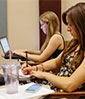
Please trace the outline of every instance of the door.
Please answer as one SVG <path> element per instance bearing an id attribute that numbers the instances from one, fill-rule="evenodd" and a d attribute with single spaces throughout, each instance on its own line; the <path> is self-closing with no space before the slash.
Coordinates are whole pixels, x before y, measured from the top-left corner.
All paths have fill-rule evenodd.
<path id="1" fill-rule="evenodd" d="M 39 15 L 40 15 L 46 11 L 52 11 L 56 13 L 58 15 L 60 22 L 61 23 L 61 0 L 39 0 Z M 43 43 L 44 43 L 46 35 L 45 37 L 45 35 L 40 28 L 40 49 Z M 60 33 L 61 31 L 61 24 L 60 25 Z"/>

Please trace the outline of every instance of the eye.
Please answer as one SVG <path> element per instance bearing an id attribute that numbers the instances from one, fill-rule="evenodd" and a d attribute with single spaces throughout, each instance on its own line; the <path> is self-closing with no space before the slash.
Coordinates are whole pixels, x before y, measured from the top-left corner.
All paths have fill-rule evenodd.
<path id="1" fill-rule="evenodd" d="M 69 26 L 72 26 L 72 24 L 69 24 Z"/>
<path id="2" fill-rule="evenodd" d="M 42 27 L 44 24 L 41 24 Z"/>
<path id="3" fill-rule="evenodd" d="M 70 23 L 66 24 L 70 27 L 72 27 L 72 24 Z"/>

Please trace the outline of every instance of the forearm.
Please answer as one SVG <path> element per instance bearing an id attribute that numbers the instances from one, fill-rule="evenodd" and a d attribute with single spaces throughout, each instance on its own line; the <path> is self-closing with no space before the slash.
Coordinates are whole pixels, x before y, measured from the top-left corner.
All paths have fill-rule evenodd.
<path id="1" fill-rule="evenodd" d="M 49 71 L 52 70 L 57 69 L 58 65 L 56 63 L 55 59 L 50 59 L 52 60 L 47 60 L 49 61 L 44 62 L 41 64 L 37 65 L 39 71 L 42 71 L 42 65 L 43 63 L 43 67 L 45 71 Z"/>
<path id="2" fill-rule="evenodd" d="M 41 55 L 38 55 L 28 54 L 28 59 L 32 61 L 37 62 L 39 63 L 43 61 L 41 57 L 39 56 Z"/>
<path id="3" fill-rule="evenodd" d="M 80 87 L 85 81 L 85 80 L 82 75 L 82 78 L 76 77 L 76 78 L 71 76 L 69 77 L 65 77 L 57 76 L 53 74 L 48 73 L 44 75 L 44 78 L 50 82 L 55 86 L 58 88 L 60 88 L 64 90 L 65 91 L 70 92 L 74 91 Z"/>
<path id="4" fill-rule="evenodd" d="M 46 61 L 42 63 L 44 67 L 45 71 L 54 70 L 58 68 L 60 68 L 60 66 L 62 66 L 61 58 L 62 54 L 57 57 L 57 58 Z M 37 64 L 38 70 L 42 71 L 42 67 L 40 63 L 38 66 Z"/>
<path id="5" fill-rule="evenodd" d="M 73 85 L 73 83 L 70 79 L 70 77 L 60 77 L 53 74 L 46 73 L 48 74 L 45 75 L 45 79 L 52 83 L 52 84 L 58 88 L 60 88 L 64 90 L 64 91 L 71 92 L 75 90 L 76 89 L 78 89 L 74 86 L 75 87 L 69 87 Z"/>
<path id="6" fill-rule="evenodd" d="M 43 54 L 39 55 L 28 54 L 28 59 L 33 61 L 36 62 L 40 63 L 46 60 L 46 58 L 47 60 L 49 56 L 41 55 Z"/>
<path id="7" fill-rule="evenodd" d="M 42 65 L 40 64 L 39 65 L 31 66 L 29 64 L 27 68 L 26 64 L 24 64 L 22 65 L 22 71 L 24 69 L 24 73 L 25 71 L 50 71 L 50 70 L 53 70 L 56 69 L 58 67 L 56 66 L 56 61 L 55 61 L 56 59 L 53 59 L 46 62 L 42 63 Z M 42 66 L 43 65 L 43 66 Z"/>
<path id="8" fill-rule="evenodd" d="M 69 77 L 60 77 L 50 73 L 44 72 L 37 71 L 39 72 L 32 71 L 31 74 L 31 76 L 34 76 L 41 79 L 45 79 L 50 82 L 55 86 L 58 88 L 60 88 L 66 91 L 70 92 L 69 88 L 70 84 Z"/>
<path id="9" fill-rule="evenodd" d="M 41 51 L 40 50 L 36 51 L 32 50 L 28 50 L 26 51 L 30 54 L 33 54 L 40 55 Z"/>

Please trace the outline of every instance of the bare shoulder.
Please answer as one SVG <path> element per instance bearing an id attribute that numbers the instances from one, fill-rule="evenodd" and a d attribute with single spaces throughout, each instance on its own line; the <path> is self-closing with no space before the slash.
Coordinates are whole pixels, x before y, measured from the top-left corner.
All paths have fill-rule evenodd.
<path id="1" fill-rule="evenodd" d="M 49 44 L 53 45 L 51 46 L 56 46 L 56 48 L 60 49 L 58 50 L 63 50 L 64 46 L 64 40 L 61 34 L 54 34 L 51 38 L 49 42 Z"/>
<path id="2" fill-rule="evenodd" d="M 59 34 L 54 34 L 51 38 L 51 40 L 62 40 L 62 36 Z"/>

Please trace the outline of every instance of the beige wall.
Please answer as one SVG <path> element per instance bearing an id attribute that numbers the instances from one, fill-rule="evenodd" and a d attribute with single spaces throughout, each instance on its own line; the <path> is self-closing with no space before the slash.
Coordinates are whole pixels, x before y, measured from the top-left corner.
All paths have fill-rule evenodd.
<path id="1" fill-rule="evenodd" d="M 34 49 L 38 49 L 39 47 L 39 28 L 38 30 L 39 26 L 39 17 L 38 4 L 38 0 L 7 0 L 7 13 L 8 19 L 7 17 L 8 23 L 8 37 L 11 47 L 13 50 L 17 48 L 23 48 Z"/>
<path id="2" fill-rule="evenodd" d="M 70 7 L 75 4 L 79 2 L 85 2 L 85 0 L 62 0 L 62 13 Z M 70 33 L 67 32 L 66 26 L 62 23 L 62 32 L 66 40 L 68 40 L 72 39 L 72 35 L 71 37 Z"/>
<path id="3" fill-rule="evenodd" d="M 10 46 L 12 49 L 12 50 L 21 48 L 22 50 L 22 48 L 27 49 L 39 49 L 39 8 L 38 1 L 40 0 L 7 0 L 7 24 L 8 34 L 8 38 L 10 45 Z M 62 0 L 62 13 L 71 6 L 78 2 L 80 2 L 80 0 L 66 0 Z M 67 33 L 66 27 L 62 22 L 62 32 L 66 40 L 70 40 L 71 38 L 70 34 Z M 8 60 L 6 60 L 0 57 L 0 67 L 2 63 L 6 61 L 10 61 Z M 0 53 L 2 53 L 1 46 L 0 48 Z M 85 2 L 85 0 L 81 0 L 83 2 Z"/>
<path id="4" fill-rule="evenodd" d="M 8 38 L 10 45 L 10 46 L 12 49 L 12 50 L 21 48 L 22 50 L 22 48 L 27 49 L 39 49 L 39 9 L 38 0 L 7 0 L 7 24 L 8 34 Z M 5 60 L 0 57 L 0 65 L 4 62 L 9 60 Z M 0 46 L 0 51 L 2 54 L 2 50 Z"/>

